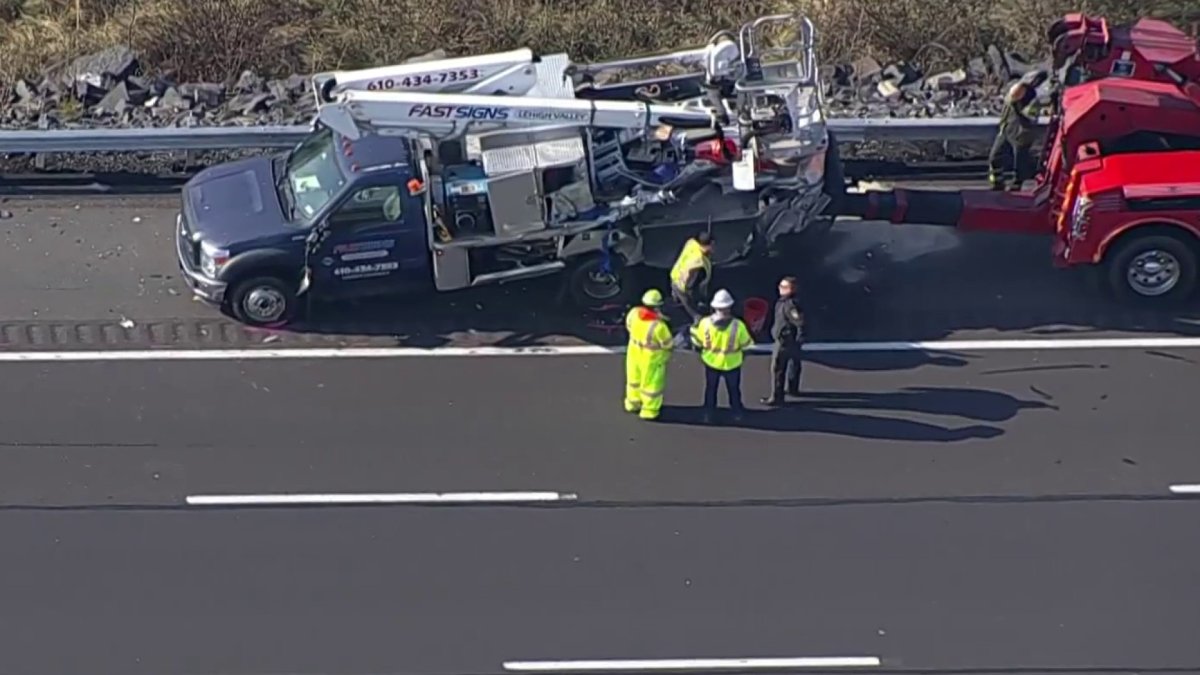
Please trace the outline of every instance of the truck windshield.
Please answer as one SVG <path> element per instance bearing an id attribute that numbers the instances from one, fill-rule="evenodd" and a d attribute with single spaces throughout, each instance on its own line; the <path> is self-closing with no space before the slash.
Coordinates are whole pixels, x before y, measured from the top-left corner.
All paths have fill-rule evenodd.
<path id="1" fill-rule="evenodd" d="M 306 225 L 311 225 L 313 219 L 329 201 L 339 193 L 346 183 L 346 177 L 339 165 L 332 131 L 327 128 L 315 132 L 300 144 L 288 155 L 285 168 L 285 179 L 281 187 L 281 201 L 290 207 L 291 216 Z"/>

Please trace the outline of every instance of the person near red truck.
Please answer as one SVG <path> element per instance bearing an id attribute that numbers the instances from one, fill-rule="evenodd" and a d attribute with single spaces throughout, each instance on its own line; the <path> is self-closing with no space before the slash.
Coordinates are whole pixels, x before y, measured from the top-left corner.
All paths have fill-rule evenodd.
<path id="1" fill-rule="evenodd" d="M 803 308 L 796 295 L 797 283 L 795 276 L 786 276 L 780 280 L 778 287 L 779 296 L 775 304 L 773 322 L 771 329 L 772 347 L 771 369 L 772 375 L 772 395 L 762 398 L 762 403 L 772 407 L 783 405 L 787 396 L 797 397 L 801 395 L 802 349 L 805 336 L 805 317 Z"/>

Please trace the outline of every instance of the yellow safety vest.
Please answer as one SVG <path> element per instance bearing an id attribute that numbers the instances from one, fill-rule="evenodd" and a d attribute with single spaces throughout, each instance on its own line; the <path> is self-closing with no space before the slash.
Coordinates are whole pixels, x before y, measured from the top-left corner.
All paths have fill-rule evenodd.
<path id="1" fill-rule="evenodd" d="M 704 317 L 691 331 L 692 339 L 701 350 L 701 361 L 715 370 L 730 371 L 739 368 L 743 363 L 745 350 L 753 345 L 753 340 L 747 327 L 741 320 L 735 317 L 723 328 L 716 326 L 712 317 Z"/>
<path id="2" fill-rule="evenodd" d="M 667 360 L 673 348 L 673 337 L 665 318 L 661 316 L 655 320 L 647 321 L 638 316 L 642 308 L 634 307 L 626 316 L 625 325 L 629 335 L 628 354 L 643 354 L 649 357 L 651 361 Z"/>
<path id="3" fill-rule="evenodd" d="M 703 269 L 708 278 L 711 278 L 712 271 L 711 262 L 699 243 L 694 239 L 689 239 L 684 246 L 670 273 L 671 281 L 674 287 L 682 291 L 686 289 L 686 281 L 691 272 L 697 269 Z"/>

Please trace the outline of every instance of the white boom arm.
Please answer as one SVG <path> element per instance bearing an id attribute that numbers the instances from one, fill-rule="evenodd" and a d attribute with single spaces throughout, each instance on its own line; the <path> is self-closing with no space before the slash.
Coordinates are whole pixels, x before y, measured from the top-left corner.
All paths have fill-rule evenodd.
<path id="1" fill-rule="evenodd" d="M 719 126 L 712 113 L 706 110 L 635 102 L 422 93 L 413 92 L 347 91 L 338 95 L 335 101 L 321 105 L 318 112 L 319 122 L 352 140 L 370 133 L 385 135 L 406 135 L 420 133 L 443 138 L 471 132 L 534 127 L 565 127 L 631 129 L 649 128 L 665 124 L 675 126 L 715 128 Z"/>
<path id="2" fill-rule="evenodd" d="M 312 77 L 313 90 L 319 105 L 331 101 L 337 94 L 349 91 L 401 91 L 489 93 L 503 92 L 510 95 L 523 95 L 535 87 L 534 53 L 529 49 L 524 48 L 511 51 L 468 57 L 416 62 L 351 71 L 336 71 L 317 74 Z"/>

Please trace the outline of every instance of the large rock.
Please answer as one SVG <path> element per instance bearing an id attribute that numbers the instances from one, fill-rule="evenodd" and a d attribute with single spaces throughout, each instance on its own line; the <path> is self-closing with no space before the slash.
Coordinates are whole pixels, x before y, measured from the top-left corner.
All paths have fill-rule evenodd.
<path id="1" fill-rule="evenodd" d="M 107 90 L 137 72 L 138 64 L 135 53 L 128 46 L 114 46 L 103 50 L 77 58 L 65 67 L 62 73 L 62 80 L 68 83 L 84 82 L 98 90 Z"/>

